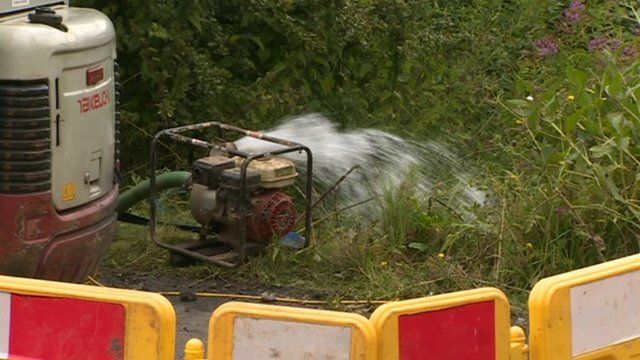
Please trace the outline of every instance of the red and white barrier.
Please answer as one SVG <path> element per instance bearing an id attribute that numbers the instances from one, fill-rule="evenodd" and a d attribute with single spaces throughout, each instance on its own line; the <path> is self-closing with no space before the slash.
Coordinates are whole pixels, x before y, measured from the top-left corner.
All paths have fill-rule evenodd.
<path id="1" fill-rule="evenodd" d="M 579 360 L 632 359 L 640 359 L 640 254 L 630 256 L 542 279 L 535 285 L 529 296 L 530 330 L 530 359 L 575 359 Z"/>
<path id="2" fill-rule="evenodd" d="M 269 359 L 321 359 L 344 360 L 377 360 L 375 332 L 371 323 L 364 317 L 354 314 L 311 309 L 231 302 L 219 307 L 212 316 L 209 329 L 208 360 Z"/>
<path id="3" fill-rule="evenodd" d="M 248 317 L 236 317 L 234 328 L 234 336 L 233 359 L 249 359 L 259 357 L 283 359 L 325 359 L 350 360 L 352 329 L 344 326 L 336 326 Z"/>
<path id="4" fill-rule="evenodd" d="M 493 288 L 478 289 L 390 303 L 381 306 L 372 315 L 371 319 L 377 331 L 379 359 L 390 360 L 425 360 L 429 359 L 464 360 L 508 360 L 510 347 L 510 313 L 508 301 L 503 293 Z"/>
<path id="5" fill-rule="evenodd" d="M 7 359 L 9 355 L 9 346 L 10 324 L 10 317 L 11 295 L 7 293 L 0 292 L 0 359 Z"/>
<path id="6" fill-rule="evenodd" d="M 483 360 L 496 360 L 495 325 L 495 306 L 494 301 L 485 301 L 439 310 L 431 311 L 409 315 L 401 315 L 398 320 L 399 332 L 399 360 L 439 359 L 462 360 L 466 359 Z"/>
<path id="7" fill-rule="evenodd" d="M 64 360 L 79 359 L 111 360 L 124 359 L 125 313 L 124 306 L 117 304 L 69 298 L 61 298 L 20 295 L 0 292 L 0 359 L 30 359 Z"/>
<path id="8" fill-rule="evenodd" d="M 640 270 L 616 276 L 611 277 L 570 288 L 571 322 L 572 348 L 572 355 L 576 356 L 629 340 L 640 337 Z"/>

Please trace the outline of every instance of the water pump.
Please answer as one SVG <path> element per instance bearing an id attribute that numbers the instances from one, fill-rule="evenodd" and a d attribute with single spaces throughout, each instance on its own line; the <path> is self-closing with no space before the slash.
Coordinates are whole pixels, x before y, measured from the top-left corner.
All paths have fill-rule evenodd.
<path id="1" fill-rule="evenodd" d="M 117 141 L 118 98 L 115 31 L 108 17 L 96 10 L 68 7 L 68 1 L 54 0 L 0 0 L 0 274 L 66 281 L 82 281 L 93 272 L 115 234 L 116 218 L 118 146 Z"/>
<path id="2" fill-rule="evenodd" d="M 260 252 L 273 238 L 285 236 L 293 229 L 299 218 L 293 198 L 284 191 L 293 186 L 298 174 L 293 162 L 278 155 L 294 152 L 307 152 L 306 183 L 304 218 L 306 222 L 306 241 L 311 237 L 311 203 L 312 155 L 310 150 L 303 145 L 225 124 L 216 122 L 209 122 L 160 131 L 152 143 L 151 156 L 152 169 L 150 199 L 151 211 L 150 227 L 152 239 L 159 245 L 170 250 L 174 263 L 183 263 L 186 258 L 198 259 L 229 267 L 236 266 L 243 262 L 247 255 Z M 205 148 L 209 154 L 193 163 L 190 182 L 190 209 L 193 217 L 200 225 L 198 242 L 176 245 L 161 241 L 157 232 L 156 203 L 157 190 L 155 185 L 156 143 L 165 136 L 178 141 Z M 231 142 L 215 143 L 187 136 L 183 133 L 206 129 L 217 128 L 221 131 L 236 132 L 264 141 L 275 143 L 282 146 L 277 150 L 259 153 L 247 153 L 240 151 Z"/>

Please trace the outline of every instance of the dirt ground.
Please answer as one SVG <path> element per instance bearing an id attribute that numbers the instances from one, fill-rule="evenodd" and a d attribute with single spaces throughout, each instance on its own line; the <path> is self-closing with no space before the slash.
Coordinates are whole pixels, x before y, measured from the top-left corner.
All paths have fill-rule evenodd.
<path id="1" fill-rule="evenodd" d="M 235 299 L 229 298 L 196 297 L 195 292 L 210 292 L 230 294 L 258 295 L 267 301 L 253 301 L 256 302 L 267 302 L 274 297 L 290 297 L 304 299 L 314 299 L 292 289 L 269 286 L 257 282 L 219 279 L 185 279 L 174 274 L 162 273 L 142 273 L 134 271 L 128 271 L 102 266 L 97 275 L 97 279 L 105 286 L 154 292 L 179 291 L 181 296 L 167 296 L 173 305 L 176 312 L 177 321 L 176 358 L 181 358 L 185 343 L 192 338 L 199 338 L 206 343 L 209 319 L 214 310 L 219 306 Z M 240 301 L 252 301 L 244 299 Z"/>

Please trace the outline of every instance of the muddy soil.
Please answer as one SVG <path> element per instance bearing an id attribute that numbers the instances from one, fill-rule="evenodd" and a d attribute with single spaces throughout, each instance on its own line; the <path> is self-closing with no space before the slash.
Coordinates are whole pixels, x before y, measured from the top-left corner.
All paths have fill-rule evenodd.
<path id="1" fill-rule="evenodd" d="M 294 289 L 271 286 L 248 280 L 212 278 L 208 279 L 200 279 L 184 278 L 168 273 L 146 273 L 130 271 L 103 266 L 95 277 L 104 285 L 110 287 L 157 292 L 177 291 L 181 293 L 180 296 L 167 296 L 173 305 L 176 312 L 177 320 L 176 359 L 182 358 L 185 343 L 192 338 L 199 338 L 206 343 L 209 319 L 214 310 L 221 304 L 235 300 L 231 298 L 220 298 L 196 297 L 195 292 L 210 292 L 230 294 L 256 295 L 261 297 L 263 301 L 258 300 L 252 302 L 269 302 L 272 297 L 287 297 L 312 300 L 322 299 L 322 294 L 315 294 L 310 296 Z M 308 306 L 307 307 L 321 308 L 324 306 Z M 280 303 L 277 305 L 292 305 Z M 240 301 L 253 301 L 244 299 Z"/>

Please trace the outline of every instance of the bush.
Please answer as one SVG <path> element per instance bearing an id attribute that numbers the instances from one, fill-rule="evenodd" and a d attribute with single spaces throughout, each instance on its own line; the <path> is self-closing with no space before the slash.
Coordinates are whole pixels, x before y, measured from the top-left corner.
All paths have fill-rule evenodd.
<path id="1" fill-rule="evenodd" d="M 637 139 L 640 128 L 640 104 L 638 100 L 640 80 L 638 73 L 640 63 L 620 68 L 613 60 L 601 71 L 589 73 L 568 66 L 566 80 L 550 87 L 546 92 L 536 95 L 532 101 L 513 100 L 509 102 L 524 135 L 519 139 L 527 144 L 518 144 L 518 155 L 527 160 L 521 166 L 523 173 L 517 177 L 528 183 L 524 187 L 531 193 L 524 195 L 537 198 L 537 205 L 528 210 L 532 224 L 526 235 L 538 243 L 552 240 L 553 251 L 548 251 L 575 261 L 571 267 L 585 265 L 597 259 L 614 258 L 637 250 L 640 226 L 640 214 L 637 200 L 639 187 L 637 182 L 640 177 L 640 144 Z"/>
<path id="2" fill-rule="evenodd" d="M 112 18 L 117 27 L 119 59 L 124 71 L 124 153 L 130 170 L 145 168 L 147 136 L 164 127 L 207 120 L 220 120 L 255 129 L 268 128 L 281 118 L 305 112 L 322 112 L 346 127 L 363 126 L 381 128 L 420 140 L 443 135 L 479 167 L 474 180 L 489 194 L 489 201 L 467 217 L 456 216 L 456 210 L 430 202 L 430 194 L 417 196 L 412 179 L 382 197 L 382 217 L 371 222 L 337 216 L 316 228 L 317 242 L 310 248 L 294 254 L 274 245 L 267 256 L 254 259 L 240 272 L 270 282 L 287 282 L 302 287 L 361 294 L 368 297 L 420 296 L 428 292 L 492 285 L 516 292 L 517 305 L 524 303 L 528 290 L 539 278 L 639 251 L 640 236 L 640 207 L 637 182 L 640 177 L 640 120 L 638 54 L 640 23 L 635 9 L 623 1 L 588 2 L 573 1 L 487 0 L 430 2 L 385 0 L 377 1 L 195 0 L 131 1 L 83 0 L 78 3 L 100 8 Z"/>
<path id="3" fill-rule="evenodd" d="M 136 1 L 79 0 L 73 5 L 98 7 L 112 18 L 117 28 L 119 61 L 123 70 L 123 155 L 130 171 L 145 164 L 149 135 L 164 127 L 209 120 L 220 120 L 255 129 L 267 128 L 283 117 L 311 111 L 324 113 L 345 126 L 362 126 L 383 128 L 420 138 L 438 132 L 467 131 L 496 116 L 498 110 L 489 99 L 508 88 L 519 58 L 530 42 L 522 34 L 546 24 L 548 13 L 563 2 L 550 0 L 548 8 L 525 0 L 503 0 L 450 1 L 445 4 L 389 0 L 370 2 L 352 0 L 312 1 L 259 0 L 237 1 L 194 0 Z"/>

